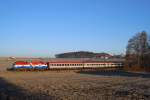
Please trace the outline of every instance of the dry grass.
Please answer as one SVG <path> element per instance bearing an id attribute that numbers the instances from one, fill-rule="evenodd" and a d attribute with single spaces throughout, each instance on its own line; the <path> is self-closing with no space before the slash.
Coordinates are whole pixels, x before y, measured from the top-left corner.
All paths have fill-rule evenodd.
<path id="1" fill-rule="evenodd" d="M 150 98 L 150 81 L 149 76 L 145 77 L 143 76 L 145 75 L 134 75 L 136 74 L 131 75 L 118 73 L 115 73 L 115 75 L 108 73 L 105 74 L 100 72 L 81 72 L 77 73 L 72 71 L 54 72 L 50 71 L 44 72 L 8 72 L 7 73 L 6 68 L 11 66 L 12 62 L 14 62 L 14 60 L 2 59 L 1 57 L 0 62 L 0 100 L 18 100 L 22 99 L 29 100 L 61 100 L 118 100 L 118 99 L 122 100 L 145 99 L 149 100 Z"/>

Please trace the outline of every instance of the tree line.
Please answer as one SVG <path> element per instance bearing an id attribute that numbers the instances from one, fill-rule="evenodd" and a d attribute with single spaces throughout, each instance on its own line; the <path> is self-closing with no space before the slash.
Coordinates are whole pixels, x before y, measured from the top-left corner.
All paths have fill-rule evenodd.
<path id="1" fill-rule="evenodd" d="M 55 55 L 56 58 L 91 58 L 95 56 L 96 55 L 92 52 L 84 51 L 81 51 L 77 52 L 70 52 L 58 54 Z"/>
<path id="2" fill-rule="evenodd" d="M 86 51 L 78 51 L 76 52 L 70 52 L 58 54 L 55 55 L 56 58 L 94 58 L 98 56 L 98 55 L 105 56 L 107 55 L 110 56 L 108 55 L 112 56 L 110 54 L 106 53 L 97 53 Z"/>

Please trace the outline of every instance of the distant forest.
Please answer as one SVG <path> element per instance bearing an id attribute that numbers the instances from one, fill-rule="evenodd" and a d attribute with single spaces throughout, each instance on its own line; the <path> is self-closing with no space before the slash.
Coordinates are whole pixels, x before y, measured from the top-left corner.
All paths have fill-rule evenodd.
<path id="1" fill-rule="evenodd" d="M 56 58 L 93 58 L 99 56 L 97 55 L 107 56 L 105 55 L 112 56 L 110 54 L 106 53 L 97 53 L 85 51 L 79 51 L 77 52 L 70 52 L 58 54 L 55 55 Z"/>

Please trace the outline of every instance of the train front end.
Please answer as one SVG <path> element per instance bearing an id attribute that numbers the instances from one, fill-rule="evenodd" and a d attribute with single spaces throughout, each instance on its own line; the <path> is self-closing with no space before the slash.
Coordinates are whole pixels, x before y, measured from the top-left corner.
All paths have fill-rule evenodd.
<path id="1" fill-rule="evenodd" d="M 40 61 L 24 62 L 26 61 L 18 61 L 14 63 L 12 68 L 15 70 L 44 70 L 48 69 L 48 67 L 47 63 Z"/>

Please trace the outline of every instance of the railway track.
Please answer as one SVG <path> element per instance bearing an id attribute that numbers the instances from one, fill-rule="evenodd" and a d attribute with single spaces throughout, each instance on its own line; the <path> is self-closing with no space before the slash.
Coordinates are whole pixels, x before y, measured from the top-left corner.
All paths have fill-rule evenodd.
<path id="1" fill-rule="evenodd" d="M 119 68 L 114 67 L 116 68 L 112 67 L 107 68 L 109 67 L 105 68 L 54 68 L 40 69 L 22 69 L 24 68 L 19 69 L 15 69 L 11 68 L 7 69 L 7 71 L 14 71 L 27 72 L 35 72 L 38 71 L 36 72 L 42 71 L 40 72 L 45 71 L 115 71 L 122 70 L 122 68 L 118 67 Z"/>

